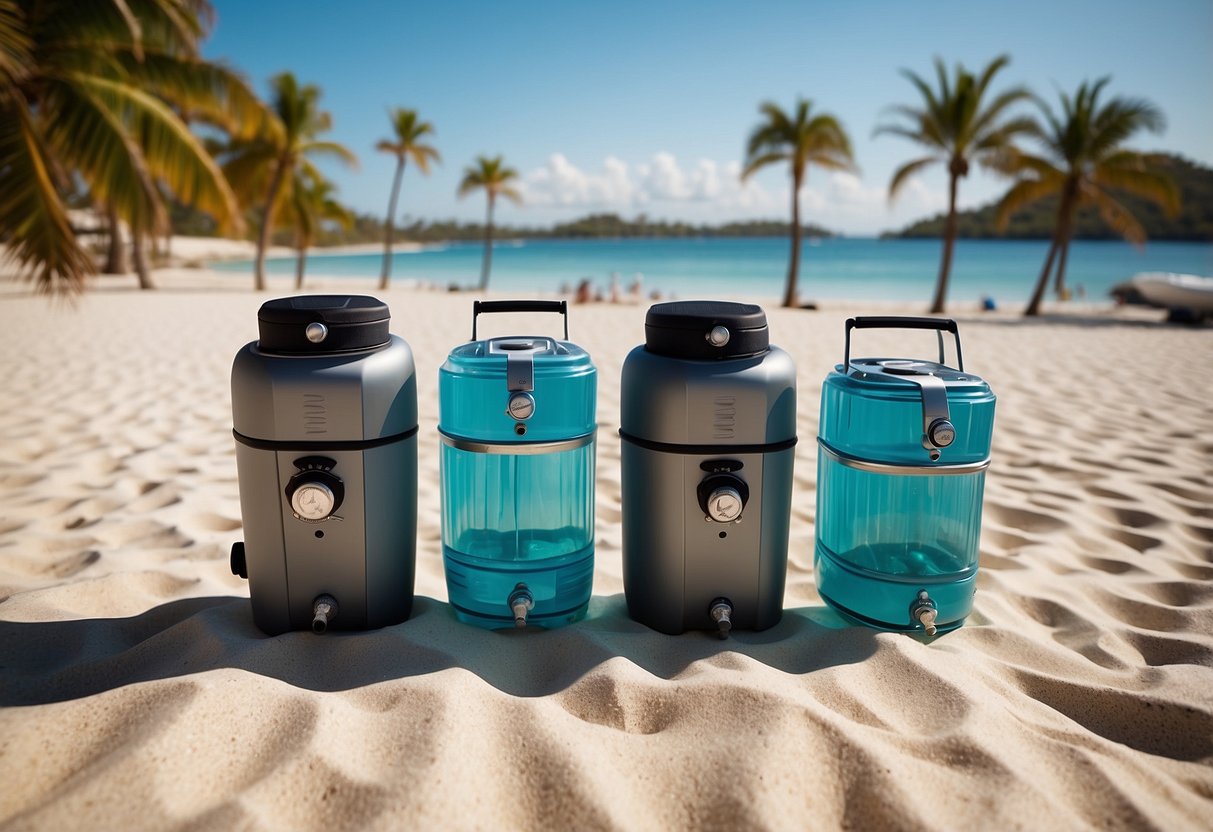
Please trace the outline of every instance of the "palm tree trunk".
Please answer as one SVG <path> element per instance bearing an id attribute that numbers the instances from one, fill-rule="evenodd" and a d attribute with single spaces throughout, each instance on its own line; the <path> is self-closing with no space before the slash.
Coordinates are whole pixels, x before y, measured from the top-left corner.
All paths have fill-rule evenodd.
<path id="1" fill-rule="evenodd" d="M 1065 258 L 1072 226 L 1073 202 L 1073 190 L 1067 186 L 1062 192 L 1059 202 L 1054 234 L 1046 261 L 1028 305 L 1024 312 L 1025 316 L 1038 316 L 1045 291 L 1048 285 L 1049 273 L 1058 254 Z"/>
<path id="2" fill-rule="evenodd" d="M 945 223 L 943 247 L 940 270 L 937 281 L 935 295 L 929 310 L 930 314 L 941 314 L 945 312 L 951 265 L 957 230 L 957 222 L 956 201 L 959 176 L 954 173 L 950 174 L 948 215 Z"/>
<path id="3" fill-rule="evenodd" d="M 255 281 L 255 291 L 262 291 L 266 290 L 265 265 L 265 260 L 274 218 L 274 207 L 278 193 L 285 175 L 287 163 L 285 158 L 280 158 L 269 186 L 259 235 L 256 255 L 254 275 Z"/>
<path id="4" fill-rule="evenodd" d="M 790 231 L 791 247 L 789 261 L 789 268 L 785 286 L 785 293 L 782 306 L 791 308 L 797 306 L 798 296 L 798 278 L 801 244 L 801 228 L 799 206 L 799 193 L 802 181 L 802 175 L 793 168 L 791 224 Z"/>
<path id="5" fill-rule="evenodd" d="M 1057 299 L 1062 300 L 1066 297 L 1065 273 L 1068 256 L 1068 250 L 1072 235 L 1073 217 L 1077 193 L 1077 184 L 1071 181 L 1067 181 L 1062 193 L 1059 206 L 1058 221 L 1058 237 L 1061 248 L 1054 285 L 1054 289 Z"/>
<path id="6" fill-rule="evenodd" d="M 134 224 L 131 228 L 132 246 L 132 254 L 135 271 L 137 275 L 140 289 L 154 289 L 155 285 L 152 280 L 146 257 L 144 242 L 144 232 Z"/>
<path id="7" fill-rule="evenodd" d="M 127 256 L 127 251 L 123 243 L 119 217 L 112 205 L 107 205 L 106 210 L 106 219 L 109 232 L 109 237 L 106 261 L 103 270 L 103 274 L 125 274 L 129 272 L 129 264 Z"/>
<path id="8" fill-rule="evenodd" d="M 380 290 L 386 290 L 389 285 L 392 260 L 392 241 L 398 196 L 402 180 L 402 176 L 405 166 L 405 159 L 403 155 L 399 158 L 389 202 L 388 212 L 386 217 L 385 248 L 379 287 Z"/>
<path id="9" fill-rule="evenodd" d="M 1059 233 L 1055 231 L 1046 260 L 1029 303 L 1024 312 L 1024 316 L 1039 316 L 1040 307 L 1048 282 L 1049 275 L 1059 248 Z"/>
<path id="10" fill-rule="evenodd" d="M 1058 260 L 1055 284 L 1055 289 L 1056 295 L 1059 300 L 1067 300 L 1068 296 L 1065 284 L 1065 274 L 1068 257 L 1068 251 L 1071 240 L 1069 232 L 1067 228 L 1060 243 L 1060 251 Z"/>
<path id="11" fill-rule="evenodd" d="M 298 291 L 303 288 L 305 268 L 306 268 L 307 248 L 306 244 L 300 243 L 298 247 L 297 256 L 296 269 L 295 290 Z"/>
<path id="12" fill-rule="evenodd" d="M 494 196 L 490 191 L 487 202 L 486 226 L 483 261 L 479 287 L 479 291 L 483 292 L 487 290 L 492 254 L 492 239 Z"/>

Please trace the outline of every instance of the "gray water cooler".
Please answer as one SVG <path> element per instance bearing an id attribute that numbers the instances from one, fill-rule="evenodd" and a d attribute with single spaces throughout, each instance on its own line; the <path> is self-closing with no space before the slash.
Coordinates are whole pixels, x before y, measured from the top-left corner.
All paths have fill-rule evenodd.
<path id="1" fill-rule="evenodd" d="M 388 334 L 389 314 L 386 304 L 366 296 L 318 295 L 268 300 L 258 312 L 260 338 L 239 350 L 232 368 L 233 417 L 244 540 L 232 546 L 232 572 L 248 579 L 255 624 L 269 634 L 308 628 L 315 630 L 376 628 L 406 620 L 412 608 L 416 541 L 417 464 L 417 399 L 412 352 L 400 337 Z"/>
<path id="2" fill-rule="evenodd" d="M 724 638 L 732 628 L 761 630 L 777 624 L 781 616 L 786 572 L 796 425 L 795 367 L 788 354 L 770 344 L 765 312 L 757 305 L 715 301 L 683 301 L 653 305 L 646 317 L 646 343 L 632 350 L 623 365 L 621 394 L 623 573 L 629 615 L 652 628 L 672 635 L 690 629 L 714 629 Z"/>

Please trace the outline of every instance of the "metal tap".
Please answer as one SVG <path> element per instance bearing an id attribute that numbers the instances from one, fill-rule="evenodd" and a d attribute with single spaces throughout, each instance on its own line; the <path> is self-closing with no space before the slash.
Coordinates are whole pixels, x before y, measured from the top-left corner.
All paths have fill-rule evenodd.
<path id="1" fill-rule="evenodd" d="M 507 600 L 507 604 L 511 609 L 514 618 L 515 627 L 524 629 L 527 625 L 527 617 L 529 612 L 534 606 L 533 597 L 528 587 L 522 583 L 518 583 Z"/>
<path id="2" fill-rule="evenodd" d="M 923 627 L 926 635 L 933 636 L 937 634 L 936 622 L 938 611 L 934 602 L 929 596 L 926 590 L 920 590 L 916 600 L 910 610 L 911 621 Z"/>
<path id="3" fill-rule="evenodd" d="M 733 612 L 733 608 L 731 603 L 728 599 L 722 598 L 718 598 L 712 602 L 709 611 L 710 616 L 717 626 L 719 638 L 724 639 L 728 638 L 732 627 L 731 616 Z"/>
<path id="4" fill-rule="evenodd" d="M 336 618 L 339 610 L 337 600 L 329 594 L 322 594 L 313 601 L 313 615 L 312 628 L 314 633 L 323 634 L 328 628 L 330 622 Z"/>

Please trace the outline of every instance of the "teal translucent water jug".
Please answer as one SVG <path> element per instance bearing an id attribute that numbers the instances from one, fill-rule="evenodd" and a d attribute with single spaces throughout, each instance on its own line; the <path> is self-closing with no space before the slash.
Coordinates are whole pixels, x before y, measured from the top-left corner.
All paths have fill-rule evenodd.
<path id="1" fill-rule="evenodd" d="M 453 348 L 439 373 L 443 553 L 449 600 L 460 620 L 489 628 L 527 625 L 560 626 L 584 616 L 591 593 L 594 558 L 594 495 L 596 428 L 596 370 L 587 351 L 568 341 L 566 301 L 476 301 L 473 308 L 472 342 Z M 477 339 L 476 319 L 481 313 L 558 312 L 564 316 L 564 340 L 531 335 Z"/>
<path id="2" fill-rule="evenodd" d="M 953 320 L 905 317 L 860 317 L 846 321 L 844 361 L 829 374 L 823 385 L 820 410 L 815 558 L 817 587 L 823 599 L 849 619 L 885 630 L 924 631 L 930 635 L 960 626 L 972 608 L 978 565 L 984 479 L 990 456 L 995 397 L 986 381 L 964 370 L 957 324 Z M 936 329 L 940 360 L 850 357 L 851 330 L 868 328 Z M 945 365 L 944 331 L 955 335 L 956 368 Z"/>

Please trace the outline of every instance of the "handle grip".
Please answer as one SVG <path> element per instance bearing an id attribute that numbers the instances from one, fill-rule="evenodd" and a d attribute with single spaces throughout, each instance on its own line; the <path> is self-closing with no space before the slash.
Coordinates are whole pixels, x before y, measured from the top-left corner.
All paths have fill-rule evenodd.
<path id="1" fill-rule="evenodd" d="M 847 319 L 845 329 L 844 373 L 850 373 L 850 345 L 852 329 L 868 329 L 879 328 L 936 330 L 939 346 L 939 363 L 943 364 L 945 359 L 942 333 L 946 331 L 954 335 L 957 354 L 957 369 L 963 373 L 963 360 L 958 329 L 955 320 L 949 319 L 911 316 L 864 316 Z"/>
<path id="2" fill-rule="evenodd" d="M 548 312 L 561 314 L 564 318 L 564 340 L 568 340 L 569 336 L 568 331 L 567 304 L 566 300 L 551 301 L 547 300 L 518 300 L 482 301 L 476 300 L 473 304 L 473 314 L 472 341 L 477 341 L 477 318 L 480 314 L 499 313 Z"/>

